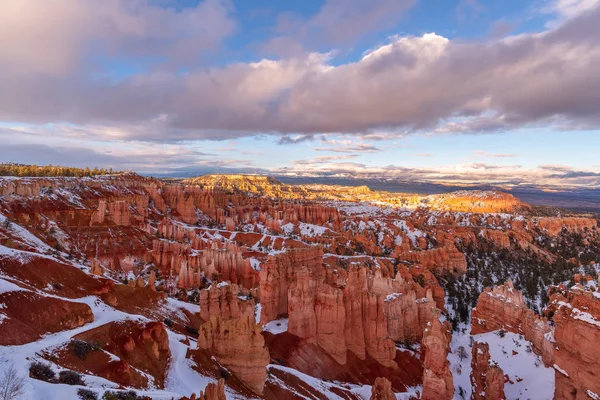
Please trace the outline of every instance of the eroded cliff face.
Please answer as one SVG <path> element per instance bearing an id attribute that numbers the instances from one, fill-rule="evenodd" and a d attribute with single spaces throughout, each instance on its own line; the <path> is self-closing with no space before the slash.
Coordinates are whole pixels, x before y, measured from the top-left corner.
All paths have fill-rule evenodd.
<path id="1" fill-rule="evenodd" d="M 255 308 L 255 304 L 249 290 L 242 288 L 235 284 L 230 284 L 225 282 L 212 285 L 207 289 L 200 290 L 200 317 L 207 322 L 211 316 L 219 316 L 226 320 L 247 317 L 254 318 Z"/>
<path id="2" fill-rule="evenodd" d="M 219 316 L 211 316 L 209 321 L 205 322 L 201 327 L 198 339 L 198 348 L 209 351 L 219 362 L 239 378 L 250 390 L 259 395 L 263 393 L 267 373 L 266 368 L 270 359 L 261 331 L 261 327 L 256 324 L 253 317 L 245 316 L 226 320 Z"/>
<path id="3" fill-rule="evenodd" d="M 563 230 L 563 229 L 569 232 L 583 233 L 583 232 L 597 228 L 597 223 L 593 218 L 573 217 L 549 217 L 545 218 L 540 218 L 536 219 L 535 223 L 537 227 L 553 236 L 555 236 Z"/>
<path id="4" fill-rule="evenodd" d="M 597 375 L 599 354 L 597 344 L 600 339 L 600 295 L 587 289 L 583 285 L 578 285 L 568 290 L 561 286 L 552 288 L 550 301 L 545 313 L 551 316 L 555 326 L 550 325 L 545 318 L 536 315 L 524 305 L 521 293 L 515 290 L 512 283 L 508 282 L 503 285 L 488 289 L 481 294 L 476 308 L 472 314 L 472 332 L 476 334 L 501 329 L 521 334 L 532 343 L 534 351 L 541 355 L 545 365 L 555 368 L 555 399 L 581 399 L 594 398 L 600 391 L 600 381 Z M 475 347 L 473 357 L 475 363 Z"/>
<path id="5" fill-rule="evenodd" d="M 523 316 L 527 309 L 521 292 L 515 289 L 512 282 L 508 281 L 504 285 L 486 289 L 480 295 L 478 300 L 477 307 L 472 310 L 472 334 L 476 334 L 488 332 L 500 329 L 504 329 L 511 332 L 520 333 L 520 326 Z"/>
<path id="6" fill-rule="evenodd" d="M 286 253 L 269 256 L 268 260 L 261 265 L 260 278 L 261 314 L 261 322 L 264 324 L 276 319 L 280 316 L 288 313 L 288 291 L 295 278 L 296 270 L 301 267 L 305 267 L 312 271 L 318 272 L 321 267 L 323 253 L 321 249 L 316 248 L 292 249 Z"/>
<path id="7" fill-rule="evenodd" d="M 554 313 L 553 318 L 555 325 L 554 337 L 555 341 L 555 399 L 578 399 L 600 398 L 600 338 L 600 294 L 596 292 L 591 292 L 579 287 L 563 293 L 557 292 L 551 296 L 549 307 Z"/>
<path id="8" fill-rule="evenodd" d="M 391 382 L 385 378 L 378 377 L 375 381 L 372 387 L 371 395 L 370 400 L 395 400 L 396 396 L 392 390 Z"/>
<path id="9" fill-rule="evenodd" d="M 2 322 L 0 326 L 0 345 L 4 346 L 13 345 L 20 345 L 38 340 L 45 334 L 50 334 L 80 327 L 87 323 L 92 322 L 94 318 L 91 308 L 86 304 L 62 300 L 35 293 L 17 290 L 0 293 L 0 304 L 2 304 Z"/>
<path id="10" fill-rule="evenodd" d="M 195 393 L 189 400 L 226 400 L 225 392 L 224 387 L 225 387 L 224 383 L 224 379 L 219 379 L 217 383 L 209 383 L 206 387 L 204 391 L 200 393 L 196 398 Z M 182 400 L 186 400 L 188 399 L 179 399 Z"/>
<path id="11" fill-rule="evenodd" d="M 489 351 L 489 345 L 486 343 L 475 342 L 472 349 L 471 374 L 470 378 L 472 389 L 471 400 L 507 400 L 504 391 L 505 377 L 501 368 L 491 362 Z"/>
<path id="12" fill-rule="evenodd" d="M 266 323 L 280 316 L 289 316 L 288 332 L 300 338 L 316 344 L 341 365 L 346 364 L 348 350 L 361 360 L 368 355 L 386 368 L 397 368 L 395 341 L 419 341 L 426 324 L 431 318 L 436 307 L 431 291 L 413 281 L 409 272 L 401 267 L 395 277 L 390 277 L 390 271 L 373 264 L 373 269 L 359 261 L 343 265 L 344 259 L 323 263 L 322 254 L 308 249 L 298 249 L 291 253 L 293 257 L 278 255 L 262 266 L 260 295 L 262 308 L 261 323 Z"/>
<path id="13" fill-rule="evenodd" d="M 421 398 L 425 400 L 444 399 L 451 400 L 454 395 L 454 389 L 453 378 L 447 357 L 450 350 L 451 332 L 451 328 L 448 323 L 440 323 L 439 315 L 429 322 L 424 332 L 421 344 L 421 356 L 423 360 L 424 369 L 423 384 L 423 393 Z"/>
<path id="14" fill-rule="evenodd" d="M 445 294 L 439 283 L 465 273 L 469 248 L 487 251 L 530 251 L 546 261 L 554 260 L 549 242 L 573 234 L 585 245 L 598 237 L 594 219 L 574 217 L 529 217 L 532 210 L 515 198 L 494 192 L 466 192 L 428 196 L 387 194 L 363 188 L 293 187 L 262 179 L 241 183 L 238 177 L 218 185 L 169 183 L 127 174 L 83 179 L 0 179 L 0 281 L 18 284 L 0 294 L 0 327 L 6 344 L 31 343 L 48 334 L 74 330 L 91 340 L 105 338 L 113 355 L 97 352 L 85 363 L 71 356 L 67 342 L 44 350 L 47 361 L 55 349 L 71 363 L 62 367 L 85 371 L 123 385 L 142 388 L 161 383 L 169 370 L 169 354 L 176 365 L 212 379 L 227 373 L 227 391 L 239 396 L 275 398 L 298 392 L 321 399 L 333 393 L 352 399 L 355 393 L 328 381 L 373 385 L 373 397 L 385 399 L 423 383 L 423 398 L 452 398 L 453 385 L 446 359 L 450 337 L 447 327 L 439 322 L 439 311 L 445 309 Z M 509 285 L 483 292 L 473 318 L 473 334 L 501 328 L 523 334 L 550 365 L 554 364 L 554 346 L 564 353 L 561 363 L 573 366 L 583 356 L 567 344 L 552 343 L 552 327 L 524 306 L 522 297 Z M 570 377 L 557 386 L 561 393 L 592 390 L 591 377 L 571 366 Z M 396 349 L 397 345 L 422 342 L 423 358 Z M 224 390 L 223 384 L 208 386 L 199 398 L 223 398 Z M 155 327 L 121 325 L 122 320 L 136 319 L 139 314 L 148 319 Z M 278 319 L 288 331 L 273 333 L 260 327 Z M 107 317 L 105 326 L 84 328 L 98 316 Z M 313 389 L 301 372 L 323 380 Z M 580 322 L 571 315 L 562 324 L 569 327 Z M 374 202 L 403 207 L 399 209 L 376 207 Z M 500 212 L 522 210 L 524 215 Z M 198 350 L 193 343 L 198 330 Z"/>
<path id="15" fill-rule="evenodd" d="M 524 335 L 525 339 L 531 342 L 536 353 L 541 355 L 545 365 L 550 366 L 554 363 L 554 347 L 551 340 L 554 329 L 546 318 L 535 314 L 532 310 L 528 309 L 523 299 L 522 293 L 514 288 L 513 283 L 509 281 L 500 286 L 485 289 L 480 295 L 477 303 L 477 307 L 473 309 L 471 314 L 472 322 L 471 333 L 475 335 L 501 329 L 511 332 Z"/>

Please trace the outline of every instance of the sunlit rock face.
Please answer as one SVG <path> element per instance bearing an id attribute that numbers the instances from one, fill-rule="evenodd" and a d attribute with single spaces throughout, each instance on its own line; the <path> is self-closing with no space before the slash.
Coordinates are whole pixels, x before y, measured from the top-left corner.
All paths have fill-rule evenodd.
<path id="1" fill-rule="evenodd" d="M 422 399 L 453 399 L 454 391 L 453 377 L 449 365 L 447 357 L 450 350 L 451 332 L 450 325 L 440 323 L 439 316 L 435 316 L 426 326 L 421 344 L 421 356 L 423 360 L 424 367 L 423 388 Z"/>

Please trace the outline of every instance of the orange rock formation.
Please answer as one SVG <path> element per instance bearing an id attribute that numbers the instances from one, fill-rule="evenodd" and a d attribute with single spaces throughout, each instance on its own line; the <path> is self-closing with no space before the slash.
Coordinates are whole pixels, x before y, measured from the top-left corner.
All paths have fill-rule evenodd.
<path id="1" fill-rule="evenodd" d="M 448 323 L 441 324 L 439 316 L 433 318 L 428 324 L 423 336 L 421 347 L 422 357 L 424 366 L 423 389 L 422 399 L 426 400 L 445 399 L 449 400 L 453 398 L 454 392 L 453 378 L 451 373 L 447 356 L 450 350 L 451 333 L 451 329 Z"/>
<path id="2" fill-rule="evenodd" d="M 471 379 L 472 391 L 471 400 L 507 400 L 504 391 L 505 377 L 501 368 L 496 365 L 491 365 L 490 360 L 489 345 L 486 343 L 475 342 L 472 349 L 472 367 L 470 379 Z"/>

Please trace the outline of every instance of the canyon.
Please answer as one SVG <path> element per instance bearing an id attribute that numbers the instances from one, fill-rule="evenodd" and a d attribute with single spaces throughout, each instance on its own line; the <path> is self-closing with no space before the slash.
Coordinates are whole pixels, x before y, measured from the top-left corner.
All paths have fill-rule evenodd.
<path id="1" fill-rule="evenodd" d="M 480 339 L 499 332 L 520 336 L 548 373 L 554 373 L 553 387 L 556 400 L 594 398 L 600 392 L 596 350 L 600 345 L 600 295 L 596 290 L 600 242 L 599 222 L 592 216 L 561 211 L 548 215 L 508 194 L 491 191 L 464 191 L 428 196 L 373 191 L 365 187 L 282 184 L 270 177 L 246 175 L 212 175 L 179 181 L 163 180 L 128 173 L 76 178 L 0 177 L 0 357 L 27 377 L 27 395 L 35 398 L 56 388 L 77 399 L 75 386 L 29 377 L 31 365 L 40 362 L 57 373 L 68 371 L 80 374 L 88 389 L 100 395 L 106 390 L 136 390 L 142 397 L 187 399 L 389 399 L 393 398 L 452 399 L 460 395 L 465 375 L 474 399 L 507 399 L 512 374 L 495 364 L 494 341 Z M 452 360 L 453 344 L 469 335 L 478 338 L 469 350 L 461 375 Z M 529 260 L 551 272 L 537 280 Z"/>

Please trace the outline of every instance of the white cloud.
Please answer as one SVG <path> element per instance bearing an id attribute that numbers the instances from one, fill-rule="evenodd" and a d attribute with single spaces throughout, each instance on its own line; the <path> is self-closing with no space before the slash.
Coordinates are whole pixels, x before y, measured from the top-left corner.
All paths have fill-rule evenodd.
<path id="1" fill-rule="evenodd" d="M 285 135 L 307 139 L 321 134 L 386 135 L 403 136 L 413 131 L 435 134 L 496 132 L 526 126 L 544 125 L 569 129 L 600 128 L 597 106 L 600 102 L 600 75 L 596 71 L 600 61 L 600 7 L 587 4 L 584 13 L 572 13 L 569 20 L 547 31 L 478 42 L 450 40 L 432 33 L 417 37 L 396 37 L 388 44 L 373 50 L 356 62 L 333 66 L 327 54 L 311 54 L 296 58 L 232 64 L 213 68 L 191 67 L 183 73 L 163 68 L 133 75 L 116 81 L 99 78 L 90 67 L 89 40 L 96 38 L 105 55 L 152 55 L 186 63 L 230 33 L 234 24 L 230 19 L 226 2 L 206 0 L 197 7 L 177 12 L 152 6 L 145 2 L 105 1 L 71 0 L 46 2 L 9 0 L 1 5 L 9 36 L 0 36 L 0 66 L 4 72 L 0 77 L 0 120 L 60 125 L 64 135 L 113 140 L 175 141 L 193 139 L 224 139 L 261 134 Z M 29 14 L 18 11 L 19 4 L 27 4 L 37 11 Z M 30 32 L 19 37 L 15 32 Z M 361 151 L 343 148 L 337 151 Z"/>

